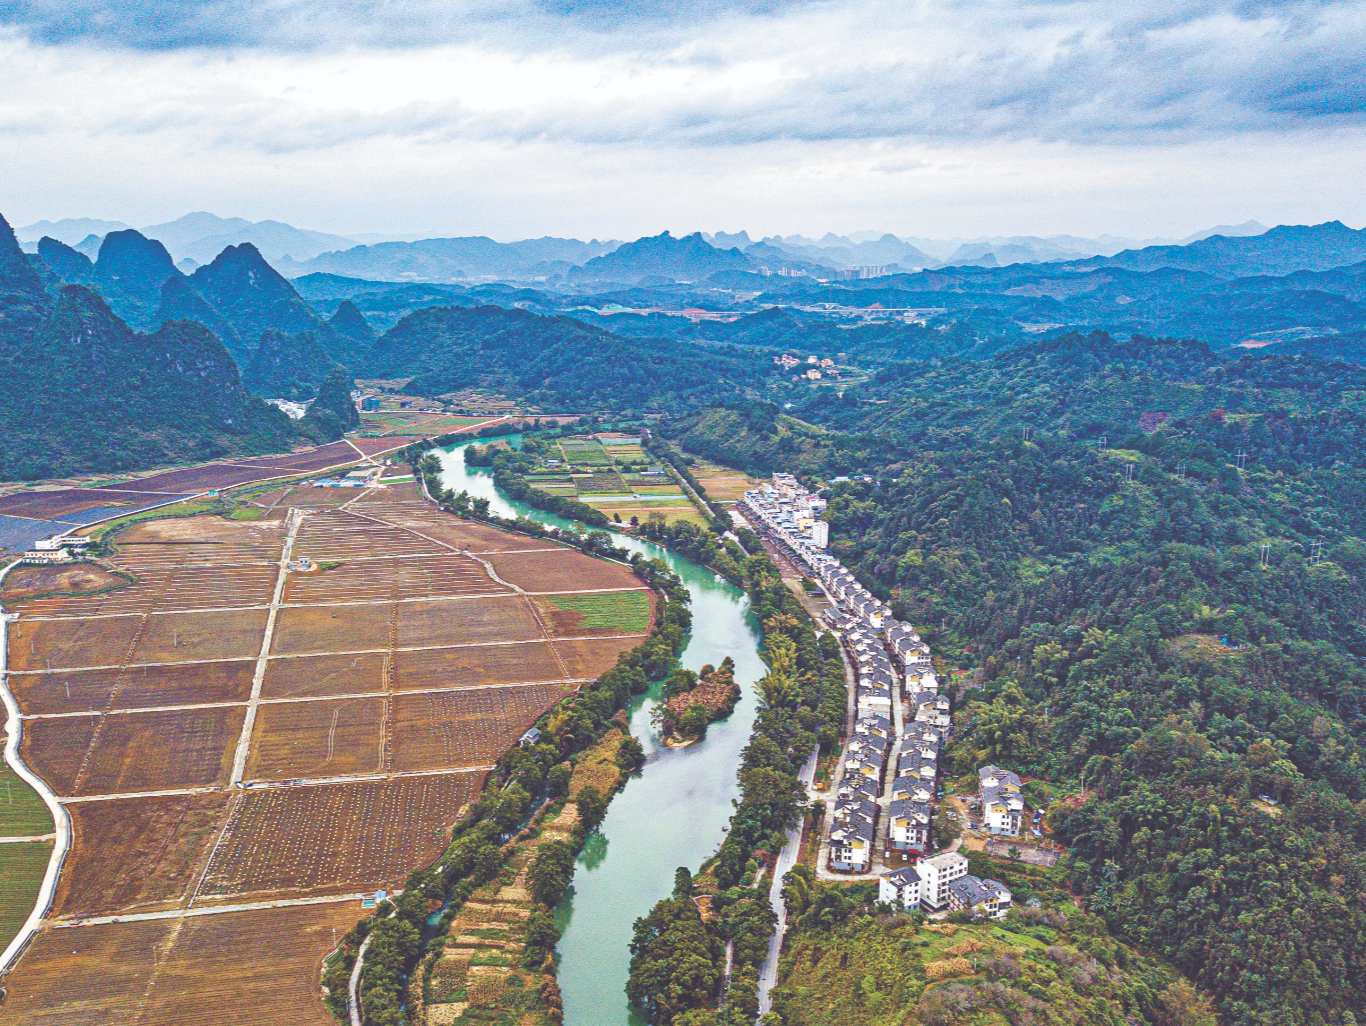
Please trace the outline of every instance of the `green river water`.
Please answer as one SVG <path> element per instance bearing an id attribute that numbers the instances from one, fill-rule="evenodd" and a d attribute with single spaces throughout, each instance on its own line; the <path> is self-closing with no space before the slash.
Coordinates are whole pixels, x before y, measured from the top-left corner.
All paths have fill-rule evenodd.
<path id="1" fill-rule="evenodd" d="M 738 791 L 735 773 L 757 709 L 752 686 L 766 670 L 759 655 L 760 631 L 743 592 L 704 568 L 661 547 L 623 534 L 614 534 L 617 545 L 666 561 L 690 591 L 694 628 L 680 662 L 692 670 L 733 657 L 743 696 L 729 719 L 711 725 L 703 742 L 680 750 L 661 747 L 649 719 L 660 698 L 658 687 L 630 705 L 631 731 L 645 746 L 648 761 L 611 803 L 601 828 L 581 853 L 572 888 L 556 913 L 564 934 L 558 947 L 566 1026 L 643 1026 L 644 1020 L 628 1006 L 624 991 L 629 966 L 629 944 L 634 920 L 671 892 L 676 866 L 694 869 L 719 847 Z M 462 445 L 441 452 L 445 486 L 489 499 L 491 512 L 504 516 L 523 515 L 552 526 L 567 527 L 570 522 L 508 499 L 496 490 L 489 472 L 465 467 Z"/>

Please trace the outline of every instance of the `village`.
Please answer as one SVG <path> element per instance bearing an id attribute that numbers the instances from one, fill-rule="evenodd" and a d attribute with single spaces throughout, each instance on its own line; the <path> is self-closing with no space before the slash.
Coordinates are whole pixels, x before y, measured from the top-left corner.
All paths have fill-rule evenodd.
<path id="1" fill-rule="evenodd" d="M 788 474 L 775 472 L 771 482 L 745 492 L 736 511 L 762 537 L 775 545 L 799 572 L 816 582 L 832 605 L 820 617 L 840 640 L 853 673 L 852 728 L 832 774 L 829 794 L 813 793 L 813 799 L 825 805 L 817 863 L 817 874 L 825 879 L 878 880 L 880 900 L 940 916 L 965 909 L 990 918 L 1004 918 L 1012 904 L 1012 894 L 1000 881 L 972 875 L 957 842 L 934 854 L 933 823 L 944 794 L 938 760 L 952 728 L 950 699 L 942 692 L 929 647 L 911 625 L 895 619 L 887 605 L 873 595 L 828 550 L 829 524 L 819 518 L 827 503 Z M 993 765 L 979 770 L 981 828 L 991 836 L 1018 837 L 1025 828 L 1025 805 L 1019 776 Z"/>

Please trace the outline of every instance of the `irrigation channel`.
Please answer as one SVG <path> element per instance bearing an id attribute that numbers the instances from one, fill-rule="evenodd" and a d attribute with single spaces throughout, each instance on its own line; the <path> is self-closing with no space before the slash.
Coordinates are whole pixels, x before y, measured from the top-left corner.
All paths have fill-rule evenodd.
<path id="1" fill-rule="evenodd" d="M 692 635 L 680 661 L 692 670 L 733 657 L 742 696 L 730 718 L 711 725 L 703 742 L 681 749 L 664 748 L 652 728 L 649 717 L 662 698 L 658 685 L 628 708 L 631 732 L 643 742 L 648 760 L 612 801 L 600 829 L 581 854 L 571 890 L 556 912 L 563 933 L 559 946 L 559 976 L 567 1026 L 643 1026 L 645 1020 L 629 1006 L 625 994 L 633 922 L 672 890 L 676 866 L 694 870 L 720 846 L 738 789 L 735 775 L 758 706 L 752 685 L 763 676 L 759 626 L 742 591 L 701 566 L 652 543 L 614 532 L 615 544 L 653 558 L 661 558 L 680 576 L 691 595 Z M 462 444 L 440 452 L 445 486 L 490 500 L 490 511 L 503 516 L 526 516 L 551 526 L 569 527 L 571 522 L 508 499 L 496 490 L 490 472 L 466 468 Z"/>

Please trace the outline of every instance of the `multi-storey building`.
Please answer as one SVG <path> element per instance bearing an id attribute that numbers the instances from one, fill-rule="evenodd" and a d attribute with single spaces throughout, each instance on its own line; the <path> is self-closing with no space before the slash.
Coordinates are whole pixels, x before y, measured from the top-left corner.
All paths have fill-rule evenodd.
<path id="1" fill-rule="evenodd" d="M 920 861 L 915 865 L 922 882 L 921 904 L 930 911 L 939 911 L 947 907 L 949 902 L 949 884 L 967 875 L 968 859 L 957 851 L 942 853 Z"/>

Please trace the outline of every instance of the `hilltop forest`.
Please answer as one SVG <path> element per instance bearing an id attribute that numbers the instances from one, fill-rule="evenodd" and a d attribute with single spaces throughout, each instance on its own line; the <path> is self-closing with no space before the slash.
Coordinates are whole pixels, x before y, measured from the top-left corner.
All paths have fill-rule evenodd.
<path id="1" fill-rule="evenodd" d="M 1053 813 L 1050 822 L 1069 847 L 1071 887 L 1119 938 L 1172 962 L 1212 994 L 1225 1024 L 1347 1024 L 1366 1003 L 1366 668 L 1366 372 L 1352 365 L 1273 355 L 1223 359 L 1199 343 L 1073 335 L 1008 351 L 984 361 L 938 361 L 891 366 L 842 398 L 823 396 L 785 415 L 769 404 L 745 403 L 699 411 L 664 429 L 688 450 L 760 471 L 791 469 L 818 479 L 849 477 L 828 486 L 833 551 L 867 584 L 923 630 L 933 647 L 980 671 L 980 687 L 953 689 L 958 739 L 950 751 L 955 774 L 990 762 L 1083 789 L 1084 802 Z"/>

